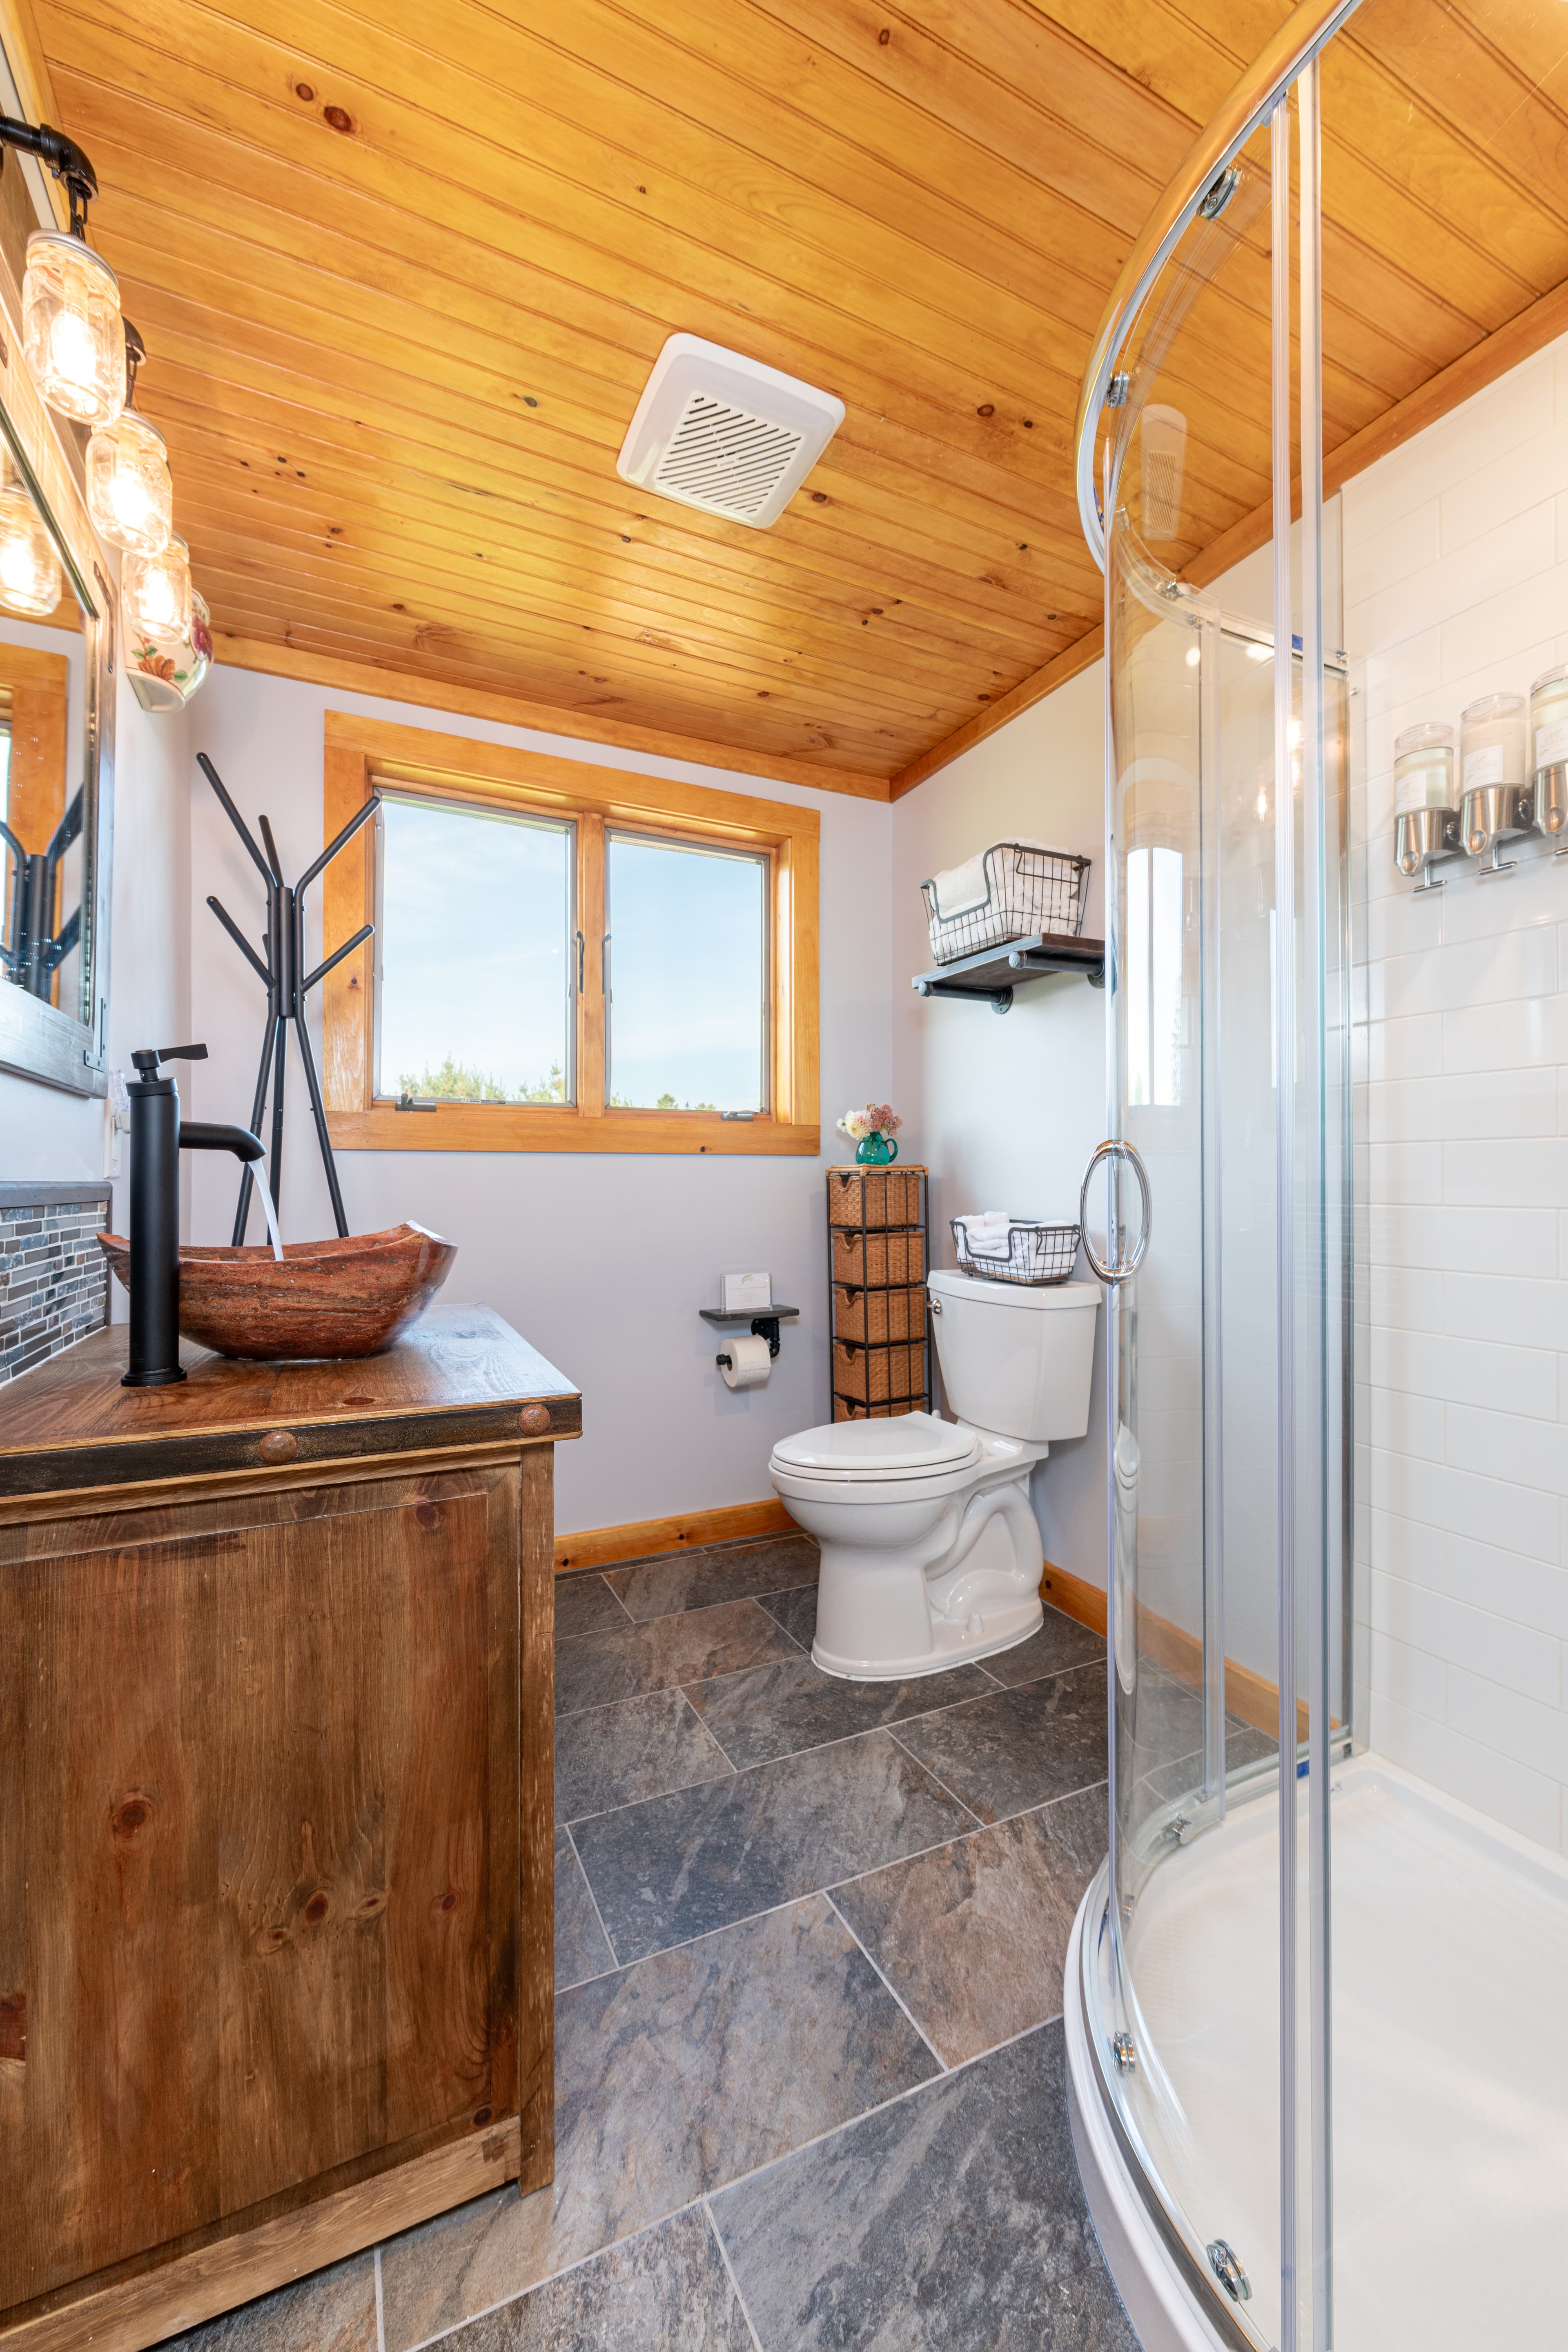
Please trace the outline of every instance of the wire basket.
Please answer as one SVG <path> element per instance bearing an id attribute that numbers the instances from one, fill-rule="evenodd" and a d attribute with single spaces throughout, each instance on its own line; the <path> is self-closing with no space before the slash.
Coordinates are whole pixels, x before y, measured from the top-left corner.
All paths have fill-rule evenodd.
<path id="1" fill-rule="evenodd" d="M 931 950 L 937 963 L 948 963 L 1005 941 L 1042 934 L 1078 937 L 1081 932 L 1090 858 L 1003 841 L 986 849 L 983 865 L 988 890 L 982 904 L 944 918 L 941 915 L 934 879 L 921 883 L 928 917 Z"/>
<path id="2" fill-rule="evenodd" d="M 1065 1283 L 1072 1275 L 1081 1234 L 1079 1224 L 1048 1224 L 1026 1221 L 1010 1221 L 1006 1258 L 972 1253 L 967 1246 L 963 1221 L 956 1218 L 951 1222 L 960 1270 L 980 1278 L 1042 1286 Z"/>

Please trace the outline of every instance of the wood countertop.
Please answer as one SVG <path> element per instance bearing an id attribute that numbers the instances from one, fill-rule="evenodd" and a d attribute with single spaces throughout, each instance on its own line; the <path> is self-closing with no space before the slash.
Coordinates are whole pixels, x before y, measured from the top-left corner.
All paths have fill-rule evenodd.
<path id="1" fill-rule="evenodd" d="M 188 1380 L 159 1390 L 128 1389 L 120 1384 L 127 1359 L 127 1326 L 109 1326 L 0 1390 L 0 1497 L 87 1490 L 100 1486 L 359 1457 L 430 1447 L 572 1438 L 581 1433 L 581 1397 L 571 1382 L 489 1307 L 436 1305 L 390 1351 L 369 1358 L 268 1362 L 232 1360 L 182 1340 L 180 1354 Z"/>

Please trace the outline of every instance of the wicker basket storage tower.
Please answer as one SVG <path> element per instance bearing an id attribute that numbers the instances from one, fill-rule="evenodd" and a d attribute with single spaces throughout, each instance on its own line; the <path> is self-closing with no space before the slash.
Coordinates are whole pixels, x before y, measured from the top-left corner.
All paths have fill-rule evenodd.
<path id="1" fill-rule="evenodd" d="M 931 1407 L 925 1280 L 927 1266 L 927 1171 L 922 1166 L 871 1166 L 832 1167 L 826 1171 L 829 1258 L 833 1416 L 836 1421 L 898 1416 Z"/>

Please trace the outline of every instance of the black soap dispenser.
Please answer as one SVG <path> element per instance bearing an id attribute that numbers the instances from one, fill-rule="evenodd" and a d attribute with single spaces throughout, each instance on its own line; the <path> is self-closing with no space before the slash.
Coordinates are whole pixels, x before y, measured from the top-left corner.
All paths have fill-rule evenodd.
<path id="1" fill-rule="evenodd" d="M 226 1150 L 247 1162 L 264 1158 L 264 1146 L 253 1133 L 232 1126 L 181 1121 L 178 1090 L 174 1079 L 157 1075 L 162 1062 L 207 1058 L 205 1044 L 133 1052 L 136 1078 L 127 1086 L 131 1114 L 129 1355 L 124 1386 L 160 1387 L 185 1380 L 178 1351 L 179 1151 L 184 1149 Z"/>

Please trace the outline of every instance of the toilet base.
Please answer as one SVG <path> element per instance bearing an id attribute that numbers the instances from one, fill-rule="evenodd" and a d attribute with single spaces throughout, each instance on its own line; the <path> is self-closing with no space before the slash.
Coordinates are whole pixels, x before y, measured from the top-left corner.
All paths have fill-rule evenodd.
<path id="1" fill-rule="evenodd" d="M 1016 1646 L 1032 1636 L 1043 1624 L 1043 1608 L 1038 1597 L 994 1604 L 978 1615 L 978 1631 L 972 1632 L 975 1615 L 963 1624 L 938 1619 L 931 1623 L 932 1648 L 909 1657 L 871 1661 L 838 1657 L 814 1642 L 811 1659 L 820 1670 L 839 1677 L 866 1682 L 908 1679 L 942 1673 Z"/>

